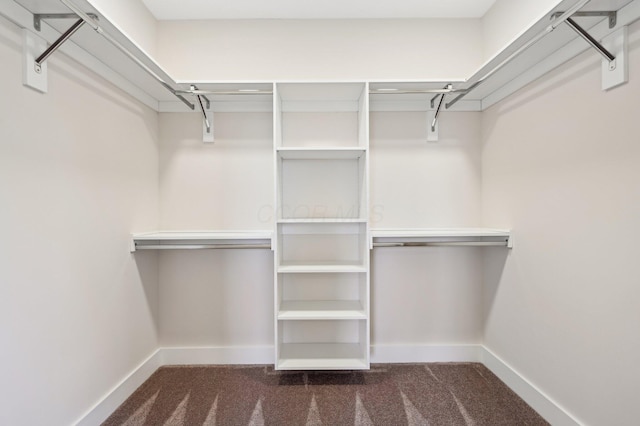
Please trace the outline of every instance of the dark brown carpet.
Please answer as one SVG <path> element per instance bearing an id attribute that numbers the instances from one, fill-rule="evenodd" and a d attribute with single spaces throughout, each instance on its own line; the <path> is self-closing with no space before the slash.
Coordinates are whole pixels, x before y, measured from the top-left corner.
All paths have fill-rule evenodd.
<path id="1" fill-rule="evenodd" d="M 471 426 L 492 425 L 548 425 L 542 418 L 484 366 L 476 363 L 380 364 L 365 372 L 278 372 L 267 366 L 185 366 L 160 368 L 105 421 L 104 425 L 189 425 L 278 425 L 330 426 L 351 425 L 456 425 Z"/>

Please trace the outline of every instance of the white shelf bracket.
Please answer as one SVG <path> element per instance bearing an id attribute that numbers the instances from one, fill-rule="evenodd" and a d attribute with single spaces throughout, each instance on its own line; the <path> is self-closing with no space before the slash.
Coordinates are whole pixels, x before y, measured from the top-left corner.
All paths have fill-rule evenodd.
<path id="1" fill-rule="evenodd" d="M 42 39 L 27 29 L 23 29 L 23 85 L 30 87 L 42 93 L 47 93 L 48 89 L 47 66 L 46 62 L 39 66 L 38 72 L 35 64 L 35 60 L 41 51 L 46 48 L 46 42 Z"/>
<path id="2" fill-rule="evenodd" d="M 628 53 L 628 28 L 624 26 L 602 39 L 602 43 L 615 57 L 615 61 L 612 63 L 604 59 L 602 61 L 602 90 L 608 90 L 628 82 L 629 76 Z"/>
<path id="3" fill-rule="evenodd" d="M 427 142 L 435 142 L 439 140 L 438 118 L 445 99 L 446 93 L 442 93 L 435 96 L 430 100 L 430 108 L 427 113 L 428 126 L 427 137 Z M 451 84 L 446 85 L 443 90 L 452 91 L 454 86 Z M 439 97 L 440 99 L 436 108 L 435 101 Z"/>
<path id="4" fill-rule="evenodd" d="M 211 104 L 209 99 L 204 94 L 194 93 L 197 99 L 202 113 L 203 119 L 203 142 L 208 143 L 214 143 L 213 117 L 213 113 L 211 110 Z M 191 85 L 189 89 L 193 92 L 199 91 L 195 85 Z"/>

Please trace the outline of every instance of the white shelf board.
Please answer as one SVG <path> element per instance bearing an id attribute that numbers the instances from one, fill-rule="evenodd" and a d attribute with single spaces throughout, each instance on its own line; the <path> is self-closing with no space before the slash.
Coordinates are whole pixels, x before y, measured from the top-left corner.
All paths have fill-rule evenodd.
<path id="1" fill-rule="evenodd" d="M 271 240 L 273 232 L 269 231 L 160 231 L 154 232 L 136 234 L 132 235 L 135 241 L 164 241 L 187 240 L 195 241 L 210 240 L 228 241 L 231 240 Z"/>
<path id="2" fill-rule="evenodd" d="M 288 218 L 284 219 L 278 219 L 277 222 L 279 224 L 330 224 L 353 223 L 366 223 L 368 219 L 362 218 L 299 218 Z"/>
<path id="3" fill-rule="evenodd" d="M 369 365 L 362 352 L 360 344 L 332 343 L 306 343 L 302 344 L 286 343 L 281 345 L 280 350 L 280 356 L 277 362 L 277 368 L 281 370 L 357 370 L 368 369 Z"/>
<path id="4" fill-rule="evenodd" d="M 362 82 L 338 83 L 332 82 L 330 83 L 277 83 L 277 89 L 278 95 L 283 102 L 292 101 L 315 102 L 331 102 L 358 101 L 363 95 L 366 83 Z"/>
<path id="5" fill-rule="evenodd" d="M 286 262 L 282 262 L 278 267 L 276 272 L 280 273 L 358 273 L 367 272 L 367 268 L 364 264 L 356 262 L 306 262 L 295 262 L 290 261 Z"/>
<path id="6" fill-rule="evenodd" d="M 277 316 L 279 320 L 366 320 L 367 316 L 366 312 L 360 301 L 345 301 L 335 300 L 313 301 L 281 301 L 280 309 Z"/>
<path id="7" fill-rule="evenodd" d="M 365 155 L 367 149 L 358 147 L 323 148 L 303 147 L 299 148 L 285 147 L 277 148 L 278 156 L 283 159 L 304 160 L 355 160 Z"/>
<path id="8" fill-rule="evenodd" d="M 376 228 L 371 228 L 371 236 L 374 238 L 400 238 L 423 237 L 441 237 L 445 238 L 450 237 L 510 237 L 510 231 L 505 229 L 483 228 Z"/>

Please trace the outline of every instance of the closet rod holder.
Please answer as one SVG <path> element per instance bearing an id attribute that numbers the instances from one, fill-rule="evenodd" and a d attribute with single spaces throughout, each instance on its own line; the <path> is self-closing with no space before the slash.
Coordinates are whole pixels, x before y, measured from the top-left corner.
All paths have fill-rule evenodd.
<path id="1" fill-rule="evenodd" d="M 182 96 L 151 69 L 139 59 L 124 46 L 103 30 L 103 29 L 91 16 L 80 9 L 73 3 L 69 0 L 59 0 L 83 21 L 99 34 L 103 36 L 106 40 L 119 50 L 126 56 L 138 65 L 138 66 L 179 99 L 192 110 L 195 110 L 195 105 Z"/>
<path id="2" fill-rule="evenodd" d="M 553 20 L 550 25 L 536 35 L 502 61 L 481 78 L 466 89 L 466 92 L 460 94 L 450 102 L 445 105 L 447 109 L 454 105 L 473 90 L 485 82 L 489 78 L 506 66 L 528 49 L 554 30 L 564 22 L 569 19 L 591 0 L 581 0 L 572 7 Z"/>

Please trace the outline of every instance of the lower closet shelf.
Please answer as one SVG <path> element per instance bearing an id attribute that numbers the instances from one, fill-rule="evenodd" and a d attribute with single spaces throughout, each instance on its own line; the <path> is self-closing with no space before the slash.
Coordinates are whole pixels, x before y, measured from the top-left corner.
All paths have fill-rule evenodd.
<path id="1" fill-rule="evenodd" d="M 356 343 L 290 343 L 286 344 L 282 344 L 280 351 L 280 357 L 277 361 L 278 369 L 287 370 L 306 370 L 310 369 L 319 370 L 341 370 L 345 369 L 360 370 L 369 368 L 368 364 L 364 356 L 362 346 Z"/>
<path id="2" fill-rule="evenodd" d="M 279 264 L 277 272 L 282 273 L 355 273 L 366 272 L 367 270 L 366 266 L 361 263 L 351 262 L 339 262 L 335 261 L 331 262 L 304 262 L 289 261 Z"/>
<path id="3" fill-rule="evenodd" d="M 243 248 L 254 249 L 272 249 L 272 231 L 164 231 L 148 233 L 132 234 L 131 251 L 144 250 L 209 249 L 239 249 Z"/>
<path id="4" fill-rule="evenodd" d="M 361 302 L 357 301 L 282 301 L 278 315 L 278 320 L 321 320 L 325 319 L 336 320 L 349 320 L 353 319 L 357 320 L 361 319 L 366 320 L 367 316 Z"/>

